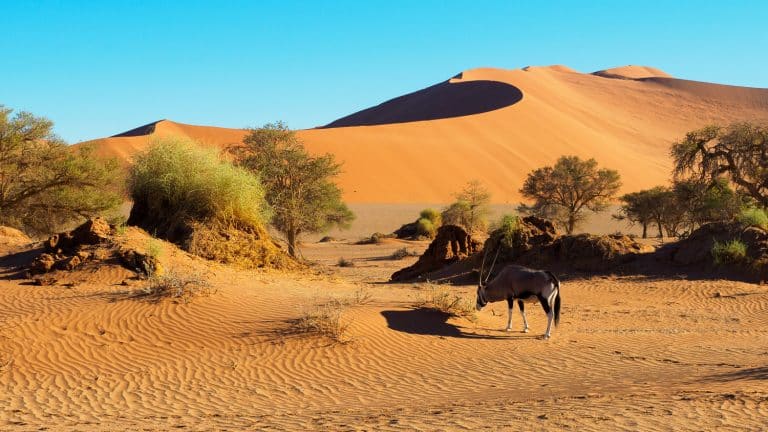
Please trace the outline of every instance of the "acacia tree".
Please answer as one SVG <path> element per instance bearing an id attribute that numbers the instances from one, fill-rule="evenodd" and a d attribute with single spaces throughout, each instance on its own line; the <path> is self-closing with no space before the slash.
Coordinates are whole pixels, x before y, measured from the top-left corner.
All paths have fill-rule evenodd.
<path id="1" fill-rule="evenodd" d="M 613 217 L 620 220 L 627 220 L 631 223 L 639 223 L 642 227 L 642 238 L 647 238 L 647 228 L 654 220 L 654 207 L 656 203 L 657 188 L 630 193 L 624 195 L 618 198 L 623 204 L 619 210 L 619 214 Z"/>
<path id="2" fill-rule="evenodd" d="M 676 179 L 691 178 L 713 184 L 721 177 L 728 177 L 739 191 L 751 197 L 764 208 L 768 206 L 768 126 L 745 122 L 732 124 L 726 127 L 714 125 L 690 132 L 686 136 L 682 141 L 676 143 L 672 146 L 671 153 L 675 163 L 674 172 Z"/>
<path id="3" fill-rule="evenodd" d="M 520 192 L 524 197 L 534 200 L 533 206 L 521 206 L 520 210 L 553 219 L 571 235 L 577 224 L 585 218 L 585 210 L 596 212 L 605 210 L 621 186 L 620 177 L 617 171 L 604 168 L 598 169 L 597 163 L 594 159 L 582 160 L 576 156 L 564 156 L 559 158 L 555 165 L 537 169 L 529 173 Z"/>
<path id="4" fill-rule="evenodd" d="M 342 202 L 341 190 L 330 180 L 340 173 L 340 164 L 336 163 L 332 154 L 310 156 L 296 134 L 281 122 L 267 124 L 251 130 L 242 143 L 230 148 L 238 164 L 258 174 L 266 190 L 266 199 L 273 210 L 272 225 L 286 238 L 289 253 L 295 257 L 298 251 L 297 246 L 301 234 L 323 232 L 333 227 L 348 228 L 354 216 L 347 206 Z"/>
<path id="5" fill-rule="evenodd" d="M 491 194 L 482 184 L 479 180 L 472 180 L 466 184 L 462 190 L 455 194 L 456 201 L 443 210 L 442 215 L 443 224 L 451 224 L 463 226 L 470 232 L 476 232 L 486 230 L 490 213 L 490 204 Z"/>
<path id="6" fill-rule="evenodd" d="M 50 120 L 25 112 L 18 112 L 13 115 L 11 109 L 0 106 L 0 224 L 12 226 L 34 235 L 48 234 L 58 229 L 61 225 L 83 218 L 91 217 L 113 208 L 119 203 L 117 188 L 117 164 L 114 160 L 106 161 L 94 157 L 92 148 L 84 147 L 74 150 L 70 148 L 52 132 L 53 124 Z"/>

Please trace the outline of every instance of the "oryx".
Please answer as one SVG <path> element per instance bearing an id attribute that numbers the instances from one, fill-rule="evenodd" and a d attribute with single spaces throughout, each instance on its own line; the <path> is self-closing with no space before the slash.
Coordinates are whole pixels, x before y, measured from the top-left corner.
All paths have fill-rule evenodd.
<path id="1" fill-rule="evenodd" d="M 542 306 L 548 318 L 547 328 L 543 338 L 547 339 L 550 337 L 553 318 L 556 326 L 559 322 L 561 302 L 560 295 L 560 282 L 556 276 L 549 271 L 532 269 L 517 265 L 508 265 L 488 284 L 493 265 L 485 280 L 483 280 L 483 268 L 485 260 L 484 255 L 477 291 L 477 299 L 476 308 L 480 311 L 487 303 L 506 300 L 508 304 L 508 320 L 506 331 L 511 331 L 514 302 L 517 300 L 524 323 L 524 332 L 528 332 L 528 324 L 524 308 L 524 300 L 536 298 Z"/>

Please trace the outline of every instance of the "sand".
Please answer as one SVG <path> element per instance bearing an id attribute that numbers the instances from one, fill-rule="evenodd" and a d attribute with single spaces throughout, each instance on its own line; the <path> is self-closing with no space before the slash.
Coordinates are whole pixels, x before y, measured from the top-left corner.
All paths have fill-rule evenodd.
<path id="1" fill-rule="evenodd" d="M 559 430 L 566 428 L 581 430 L 759 430 L 767 423 L 768 288 L 723 280 L 664 280 L 612 277 L 566 280 L 563 284 L 563 318 L 550 341 L 540 340 L 546 318 L 538 306 L 528 306 L 531 334 L 520 333 L 521 319 L 515 315 L 513 332 L 504 332 L 506 304 L 494 304 L 481 312 L 477 323 L 415 308 L 425 288 L 418 284 L 381 284 L 393 270 L 411 263 L 414 258 L 393 262 L 386 257 L 403 245 L 421 251 L 427 243 L 390 241 L 382 245 L 315 244 L 304 247 L 305 256 L 316 261 L 323 274 L 255 273 L 209 264 L 161 242 L 165 267 L 205 273 L 219 292 L 189 303 L 135 301 L 125 294 L 141 285 L 120 267 L 106 266 L 72 275 L 73 286 L 34 287 L 7 277 L 9 260 L 3 259 L 4 275 L 0 287 L 0 430 L 171 430 L 308 430 Z M 360 288 L 371 294 L 371 302 L 350 307 L 344 318 L 351 323 L 349 344 L 335 344 L 323 338 L 285 337 L 284 329 L 309 305 L 330 298 L 351 298 Z M 356 267 L 333 269 L 339 255 L 353 259 Z M 472 286 L 454 288 L 471 299 Z M 129 229 L 134 242 L 147 241 Z"/>
<path id="2" fill-rule="evenodd" d="M 768 90 L 696 82 L 673 78 L 658 69 L 641 66 L 630 66 L 599 71 L 598 75 L 577 72 L 564 66 L 550 66 L 509 70 L 485 68 L 467 70 L 444 83 L 397 98 L 347 118 L 344 124 L 376 124 L 371 126 L 332 127 L 303 130 L 298 133 L 311 151 L 317 153 L 332 152 L 344 165 L 338 180 L 348 203 L 396 203 L 449 202 L 455 192 L 470 179 L 479 179 L 490 188 L 495 203 L 520 202 L 519 190 L 527 173 L 536 168 L 554 163 L 559 156 L 573 154 L 586 158 L 594 157 L 603 166 L 619 170 L 623 182 L 622 193 L 668 183 L 670 174 L 669 146 L 689 131 L 713 122 L 725 123 L 737 120 L 768 120 Z M 125 163 L 155 135 L 180 134 L 191 136 L 211 145 L 223 146 L 240 141 L 244 130 L 187 125 L 165 120 L 156 124 L 151 136 L 146 129 L 133 136 L 108 138 L 95 141 L 102 155 L 117 157 Z M 475 88 L 473 83 L 488 83 L 521 91 L 522 99 L 518 100 L 508 91 L 502 91 L 498 101 L 483 87 Z M 471 86 L 467 94 L 451 87 Z M 430 119 L 419 121 L 404 121 L 413 118 Z M 450 115 L 462 115 L 458 117 L 434 118 Z"/>

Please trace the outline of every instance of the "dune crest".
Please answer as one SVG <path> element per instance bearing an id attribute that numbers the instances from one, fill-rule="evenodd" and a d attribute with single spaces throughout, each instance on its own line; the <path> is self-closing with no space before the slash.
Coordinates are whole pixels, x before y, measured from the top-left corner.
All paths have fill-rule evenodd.
<path id="1" fill-rule="evenodd" d="M 388 101 L 337 120 L 324 127 L 299 131 L 299 135 L 312 153 L 333 153 L 343 165 L 343 172 L 338 179 L 346 201 L 353 203 L 437 203 L 450 201 L 453 193 L 469 180 L 478 179 L 488 186 L 496 203 L 514 203 L 520 200 L 519 190 L 528 172 L 539 167 L 553 164 L 560 155 L 575 155 L 586 158 L 594 157 L 600 165 L 619 170 L 622 177 L 623 193 L 668 183 L 671 164 L 668 147 L 687 132 L 711 123 L 768 119 L 768 90 L 698 82 L 673 78 L 658 69 L 642 66 L 627 66 L 584 75 L 562 65 L 509 70 L 494 68 L 469 69 L 444 82 Z M 163 120 L 142 128 L 112 137 L 94 141 L 102 155 L 114 156 L 128 164 L 132 154 L 145 148 L 151 137 L 169 134 L 182 134 L 220 148 L 241 141 L 246 130 L 190 125 Z M 625 79 L 604 79 L 609 75 Z"/>
<path id="2" fill-rule="evenodd" d="M 655 77 L 668 78 L 673 78 L 671 75 L 657 68 L 645 66 L 629 65 L 620 67 L 611 68 L 594 72 L 591 74 L 598 76 L 609 78 L 632 79 L 651 78 Z"/>

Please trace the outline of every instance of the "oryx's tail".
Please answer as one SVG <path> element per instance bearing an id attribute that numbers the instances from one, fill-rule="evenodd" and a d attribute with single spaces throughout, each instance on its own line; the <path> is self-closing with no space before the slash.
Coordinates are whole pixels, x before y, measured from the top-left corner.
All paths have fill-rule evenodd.
<path id="1" fill-rule="evenodd" d="M 560 282 L 558 278 L 550 271 L 545 271 L 550 277 L 557 291 L 554 303 L 554 318 L 555 326 L 559 325 L 560 311 L 561 305 L 560 286 Z"/>

